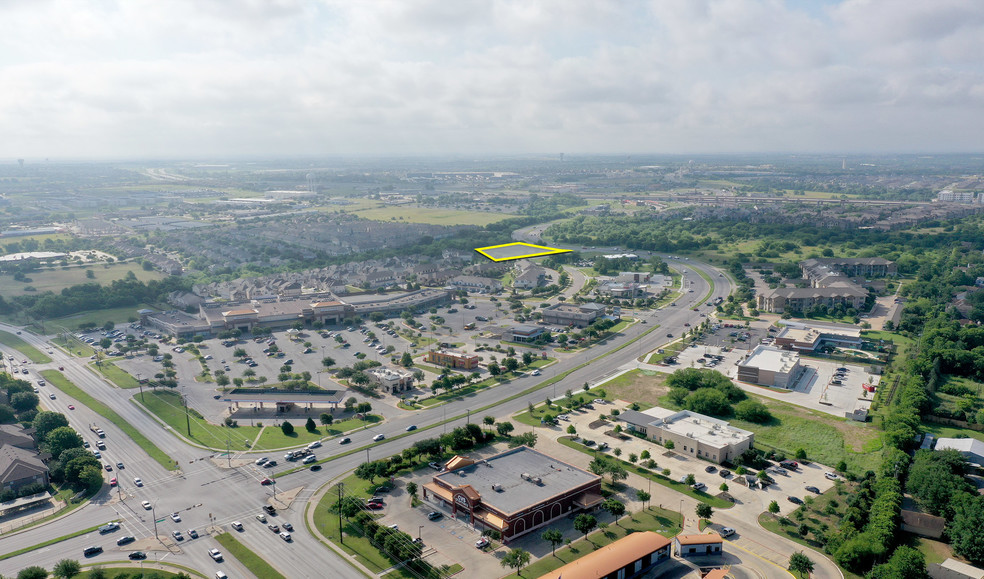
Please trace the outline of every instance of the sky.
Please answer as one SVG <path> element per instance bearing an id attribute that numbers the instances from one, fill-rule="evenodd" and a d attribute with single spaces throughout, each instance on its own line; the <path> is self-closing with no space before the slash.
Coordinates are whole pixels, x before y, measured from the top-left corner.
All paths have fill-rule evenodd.
<path id="1" fill-rule="evenodd" d="M 215 158 L 239 156 L 561 154 L 818 152 L 822 153 L 981 152 L 984 117 L 984 2 L 967 0 L 143 0 L 0 0 L 0 162 L 21 158 Z"/>

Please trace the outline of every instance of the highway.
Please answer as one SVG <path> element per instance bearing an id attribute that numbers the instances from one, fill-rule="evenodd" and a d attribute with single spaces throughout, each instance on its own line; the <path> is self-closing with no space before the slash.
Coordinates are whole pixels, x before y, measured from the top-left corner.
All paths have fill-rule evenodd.
<path id="1" fill-rule="evenodd" d="M 137 392 L 117 389 L 86 366 L 87 360 L 74 358 L 47 343 L 46 338 L 24 331 L 21 337 L 41 351 L 53 350 L 51 364 L 30 364 L 32 379 L 39 370 L 65 366 L 64 375 L 76 385 L 111 408 L 180 464 L 180 470 L 170 471 L 161 466 L 116 427 L 83 405 L 48 385 L 41 389 L 43 407 L 62 412 L 90 444 L 98 439 L 88 428 L 93 423 L 106 431 L 104 461 L 112 464 L 114 470 L 105 475 L 119 477 L 120 489 L 105 488 L 89 504 L 51 522 L 0 538 L 0 553 L 7 553 L 112 520 L 121 520 L 122 529 L 104 536 L 94 532 L 0 562 L 0 574 L 15 575 L 19 569 L 34 564 L 50 567 L 65 557 L 83 559 L 82 550 L 89 545 L 101 545 L 106 551 L 86 561 L 95 563 L 124 559 L 127 552 L 137 549 L 147 551 L 151 560 L 179 563 L 212 575 L 218 568 L 233 576 L 252 576 L 232 556 L 217 564 L 208 557 L 207 549 L 222 547 L 204 531 L 212 524 L 228 530 L 231 521 L 241 521 L 246 529 L 235 536 L 288 577 L 360 577 L 347 562 L 317 542 L 307 531 L 302 519 L 304 503 L 321 485 L 347 472 L 366 460 L 388 457 L 415 442 L 465 424 L 468 410 L 477 423 L 486 413 L 502 419 L 550 396 L 582 388 L 584 383 L 597 384 L 643 354 L 671 340 L 666 334 L 680 335 L 685 323 L 697 324 L 701 319 L 693 307 L 709 313 L 705 301 L 730 294 L 731 281 L 706 264 L 668 260 L 683 276 L 685 291 L 674 306 L 643 314 L 646 324 L 636 323 L 625 329 L 622 337 L 591 348 L 545 369 L 540 377 L 527 376 L 441 406 L 396 417 L 376 427 L 349 435 L 357 452 L 325 464 L 320 472 L 305 470 L 277 477 L 276 491 L 300 490 L 298 498 L 273 521 L 289 521 L 294 524 L 293 542 L 287 544 L 254 518 L 273 490 L 258 483 L 267 473 L 252 464 L 227 469 L 225 462 L 209 460 L 212 452 L 190 446 L 128 400 Z M 570 373 L 555 385 L 511 400 L 502 400 L 586 362 L 592 362 Z M 114 542 L 122 535 L 134 535 L 139 541 L 122 551 Z M 338 446 L 330 440 L 317 456 L 324 459 Z M 181 530 L 186 539 L 175 546 L 170 536 L 173 530 Z M 708 299 L 708 281 L 696 273 L 698 268 L 716 283 Z M 202 535 L 200 539 L 187 539 L 187 530 L 194 528 Z M 372 444 L 371 437 L 382 432 L 388 440 Z M 146 500 L 154 504 L 154 511 L 145 510 L 140 502 Z M 177 524 L 166 516 L 176 511 L 182 520 Z M 160 540 L 154 540 L 154 513 L 160 522 L 156 524 Z M 404 429 L 414 423 L 419 429 L 409 435 Z M 21 329 L 0 324 L 0 328 L 13 333 Z M 783 540 L 771 535 L 761 539 L 778 543 Z M 142 488 L 133 483 L 134 476 L 143 479 Z M 115 467 L 117 460 L 125 463 L 122 472 Z M 639 342 L 621 347 L 637 337 Z M 45 395 L 54 390 L 54 401 Z"/>

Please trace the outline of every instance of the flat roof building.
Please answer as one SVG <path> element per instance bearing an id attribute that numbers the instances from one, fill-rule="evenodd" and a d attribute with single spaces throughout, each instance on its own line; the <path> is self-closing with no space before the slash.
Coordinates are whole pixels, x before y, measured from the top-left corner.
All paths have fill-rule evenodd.
<path id="1" fill-rule="evenodd" d="M 719 464 L 733 459 L 752 447 L 754 436 L 752 432 L 731 426 L 728 422 L 690 411 L 676 411 L 659 407 L 654 407 L 641 412 L 628 410 L 618 415 L 617 420 L 627 423 L 629 429 L 640 433 L 652 440 L 664 445 L 668 439 L 673 441 L 675 451 L 705 459 Z"/>
<path id="2" fill-rule="evenodd" d="M 554 324 L 566 326 L 571 325 L 581 328 L 586 327 L 598 319 L 605 314 L 606 306 L 602 304 L 592 302 L 579 305 L 575 304 L 559 303 L 542 310 L 542 320 L 548 324 Z"/>
<path id="3" fill-rule="evenodd" d="M 782 388 L 792 388 L 802 371 L 799 361 L 799 354 L 770 346 L 758 345 L 744 361 L 739 362 L 737 376 L 739 381 L 760 385 Z"/>
<path id="4" fill-rule="evenodd" d="M 544 328 L 539 326 L 520 324 L 507 329 L 502 334 L 502 340 L 522 343 L 535 342 L 544 332 Z"/>
<path id="5" fill-rule="evenodd" d="M 680 534 L 673 538 L 674 553 L 683 558 L 712 555 L 722 555 L 723 538 L 716 533 L 708 533 L 706 534 Z"/>
<path id="6" fill-rule="evenodd" d="M 590 510 L 603 502 L 601 494 L 601 477 L 525 446 L 521 446 L 478 461 L 459 456 L 448 462 L 446 471 L 434 476 L 432 481 L 423 485 L 423 500 L 451 509 L 456 518 L 479 527 L 499 531 L 506 543 L 574 512 Z"/>
<path id="7" fill-rule="evenodd" d="M 670 559 L 671 540 L 650 530 L 630 534 L 614 542 L 575 560 L 555 570 L 541 576 L 540 579 L 632 579 L 644 575 L 657 565 Z"/>
<path id="8" fill-rule="evenodd" d="M 405 369 L 393 367 L 381 366 L 368 369 L 365 372 L 369 377 L 372 383 L 376 384 L 385 391 L 391 393 L 407 391 L 413 388 L 414 379 L 412 374 Z"/>
<path id="9" fill-rule="evenodd" d="M 471 370 L 478 367 L 479 359 L 477 355 L 451 350 L 445 350 L 436 350 L 428 351 L 424 358 L 426 362 L 457 369 Z"/>
<path id="10" fill-rule="evenodd" d="M 858 348 L 861 344 L 861 338 L 860 329 L 854 328 L 840 328 L 800 324 L 789 324 L 781 330 L 775 337 L 775 345 L 784 349 L 798 351 L 811 352 L 816 350 L 826 343 L 844 347 L 851 347 Z"/>

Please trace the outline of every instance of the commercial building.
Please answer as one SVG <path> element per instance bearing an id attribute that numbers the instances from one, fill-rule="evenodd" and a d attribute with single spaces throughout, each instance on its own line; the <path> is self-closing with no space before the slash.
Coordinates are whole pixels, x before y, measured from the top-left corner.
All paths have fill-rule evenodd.
<path id="1" fill-rule="evenodd" d="M 984 579 L 984 569 L 979 568 L 966 563 L 961 562 L 951 558 L 947 558 L 944 562 L 939 564 L 933 563 L 927 565 L 927 570 L 928 574 L 931 579 Z"/>
<path id="2" fill-rule="evenodd" d="M 502 340 L 507 341 L 525 343 L 535 342 L 544 332 L 544 328 L 537 326 L 521 324 L 504 330 L 502 334 Z"/>
<path id="3" fill-rule="evenodd" d="M 759 345 L 742 361 L 738 363 L 737 379 L 740 381 L 765 386 L 784 388 L 792 388 L 803 370 L 799 362 L 799 354 L 770 346 Z"/>
<path id="4" fill-rule="evenodd" d="M 673 542 L 674 553 L 682 558 L 715 555 L 722 555 L 722 550 L 723 540 L 720 535 L 713 533 L 705 534 L 681 534 L 674 537 Z"/>
<path id="5" fill-rule="evenodd" d="M 606 306 L 602 304 L 592 302 L 579 305 L 575 304 L 559 303 L 542 310 L 542 320 L 547 324 L 553 324 L 565 326 L 572 325 L 581 328 L 586 327 L 601 317 L 605 314 Z"/>
<path id="6" fill-rule="evenodd" d="M 470 370 L 478 368 L 479 356 L 451 350 L 433 350 L 426 353 L 425 358 L 425 362 L 456 369 Z"/>
<path id="7" fill-rule="evenodd" d="M 628 429 L 643 434 L 647 438 L 665 446 L 667 441 L 672 441 L 676 452 L 698 457 L 719 464 L 733 459 L 752 447 L 754 436 L 752 432 L 733 427 L 728 422 L 690 411 L 675 411 L 659 407 L 655 407 L 641 412 L 629 410 L 623 412 L 617 416 L 617 420 L 626 424 Z"/>
<path id="8" fill-rule="evenodd" d="M 392 393 L 408 391 L 413 388 L 414 381 L 413 374 L 404 369 L 393 367 L 381 366 L 368 369 L 365 372 L 368 376 L 371 382 L 379 386 L 382 390 Z"/>
<path id="9" fill-rule="evenodd" d="M 671 558 L 671 540 L 650 530 L 630 534 L 614 542 L 541 576 L 540 579 L 633 579 L 647 573 L 657 565 Z"/>
<path id="10" fill-rule="evenodd" d="M 775 345 L 784 349 L 806 352 L 812 352 L 825 345 L 831 345 L 846 348 L 860 348 L 862 342 L 860 328 L 844 326 L 828 326 L 816 324 L 804 324 L 793 322 L 789 322 L 775 337 Z"/>
<path id="11" fill-rule="evenodd" d="M 979 465 L 984 465 L 984 442 L 971 438 L 939 438 L 936 442 L 935 450 L 939 451 L 951 449 L 957 451 L 966 459 L 971 463 Z"/>
<path id="12" fill-rule="evenodd" d="M 423 499 L 451 510 L 456 519 L 478 527 L 499 531 L 506 543 L 573 513 L 592 509 L 604 501 L 601 495 L 601 477 L 525 446 L 521 446 L 476 462 L 460 456 L 447 463 L 448 470 L 434 476 L 431 482 L 423 484 Z"/>

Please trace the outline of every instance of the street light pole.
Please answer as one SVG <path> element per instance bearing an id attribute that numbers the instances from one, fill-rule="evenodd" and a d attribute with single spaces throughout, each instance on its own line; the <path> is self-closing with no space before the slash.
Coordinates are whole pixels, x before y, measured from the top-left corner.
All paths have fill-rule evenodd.
<path id="1" fill-rule="evenodd" d="M 421 532 L 425 525 L 420 525 L 418 528 L 418 540 L 421 541 L 422 541 L 421 536 Z"/>
<path id="2" fill-rule="evenodd" d="M 683 499 L 681 499 L 680 502 L 680 511 L 679 511 L 681 515 L 681 532 L 682 532 L 685 525 L 685 517 L 683 514 Z"/>

